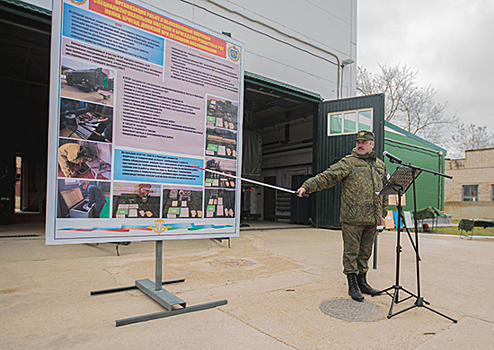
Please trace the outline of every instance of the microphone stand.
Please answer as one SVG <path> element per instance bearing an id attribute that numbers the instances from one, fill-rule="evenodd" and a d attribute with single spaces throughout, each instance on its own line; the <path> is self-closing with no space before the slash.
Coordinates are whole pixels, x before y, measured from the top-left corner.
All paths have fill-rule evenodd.
<path id="1" fill-rule="evenodd" d="M 431 305 L 421 295 L 420 274 L 419 239 L 417 220 L 416 187 L 415 180 L 420 174 L 423 171 L 431 173 L 437 176 L 441 176 L 452 179 L 452 176 L 414 166 L 410 163 L 404 164 L 398 157 L 389 157 L 392 163 L 399 163 L 403 166 L 397 168 L 397 170 L 393 176 L 401 169 L 402 174 L 407 168 L 409 173 L 411 172 L 411 182 L 413 186 L 414 218 L 415 234 L 415 245 L 409 234 L 415 253 L 417 284 L 417 293 L 416 295 L 403 288 L 399 284 L 400 255 L 402 248 L 400 245 L 401 213 L 401 197 L 406 191 L 410 184 L 392 184 L 390 183 L 393 177 L 387 183 L 388 191 L 391 187 L 398 195 L 398 214 L 397 243 L 396 280 L 395 285 L 384 290 L 374 295 L 378 295 L 384 292 L 390 296 L 389 290 L 394 289 L 393 300 L 387 317 L 389 318 L 417 307 L 423 307 L 456 323 L 456 320 L 437 311 L 426 305 Z M 414 305 L 392 314 L 394 304 L 410 299 L 413 297 L 416 299 Z M 398 295 L 400 289 L 410 295 L 403 300 L 398 300 Z M 403 178 L 398 177 L 399 180 L 403 180 Z M 385 187 L 381 193 L 385 190 L 386 186 Z"/>

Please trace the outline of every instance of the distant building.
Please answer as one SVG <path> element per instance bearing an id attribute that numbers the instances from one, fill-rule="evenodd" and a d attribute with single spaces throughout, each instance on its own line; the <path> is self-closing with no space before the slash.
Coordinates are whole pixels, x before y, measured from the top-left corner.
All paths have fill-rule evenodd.
<path id="1" fill-rule="evenodd" d="M 466 150 L 464 159 L 446 159 L 446 174 L 453 176 L 454 179 L 445 181 L 445 211 L 449 214 L 453 214 L 453 220 L 459 220 L 464 218 L 477 219 L 475 218 L 494 219 L 494 147 L 489 149 L 473 150 Z"/>

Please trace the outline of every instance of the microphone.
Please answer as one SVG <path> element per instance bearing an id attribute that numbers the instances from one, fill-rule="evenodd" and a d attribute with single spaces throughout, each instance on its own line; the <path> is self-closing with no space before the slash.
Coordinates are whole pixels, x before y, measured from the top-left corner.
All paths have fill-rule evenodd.
<path id="1" fill-rule="evenodd" d="M 400 158 L 399 158 L 391 154 L 386 151 L 385 150 L 382 154 L 390 159 L 391 163 L 400 163 L 401 165 L 402 161 Z"/>

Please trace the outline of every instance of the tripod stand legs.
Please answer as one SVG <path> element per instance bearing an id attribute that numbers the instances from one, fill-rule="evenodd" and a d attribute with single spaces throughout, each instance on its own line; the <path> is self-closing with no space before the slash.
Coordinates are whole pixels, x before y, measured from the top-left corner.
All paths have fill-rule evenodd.
<path id="1" fill-rule="evenodd" d="M 458 321 L 446 315 L 435 310 L 430 307 L 425 305 L 426 304 L 430 304 L 420 297 L 416 297 L 417 299 L 414 305 L 411 306 L 405 309 L 399 311 L 393 314 L 392 313 L 393 303 L 392 304 L 389 313 L 387 317 L 388 319 L 394 316 L 412 309 L 416 307 L 423 307 L 441 316 L 446 318 L 455 323 Z M 410 297 L 409 297 L 403 300 L 409 299 L 411 296 Z M 395 294 L 397 294 L 397 290 L 396 289 Z M 402 289 L 405 291 L 407 290 Z M 393 301 L 394 302 L 395 298 Z"/>
<path id="2" fill-rule="evenodd" d="M 398 285 L 395 285 L 381 291 L 373 296 L 378 295 L 382 295 L 380 294 L 385 293 L 389 295 L 392 299 L 392 301 L 389 312 L 387 317 L 390 318 L 395 315 L 404 311 L 401 311 L 394 314 L 393 313 L 393 309 L 394 305 L 409 299 L 413 297 L 418 298 L 417 296 L 409 291 Z M 408 297 L 407 297 L 403 299 L 399 300 L 399 292 L 400 290 L 408 294 Z M 393 294 L 389 293 L 390 290 L 394 290 Z"/>
<path id="3" fill-rule="evenodd" d="M 419 244 L 418 227 L 417 223 L 416 194 L 415 179 L 423 169 L 415 167 L 410 164 L 405 165 L 408 169 L 404 167 L 398 167 L 396 171 L 380 193 L 382 195 L 393 194 L 397 193 L 398 197 L 397 209 L 398 218 L 396 226 L 397 230 L 396 259 L 396 274 L 395 285 L 383 290 L 376 295 L 385 293 L 392 297 L 392 301 L 389 312 L 387 317 L 389 318 L 409 310 L 416 307 L 423 307 L 448 319 L 457 324 L 457 321 L 447 316 L 432 309 L 424 304 L 431 305 L 421 297 L 420 286 L 420 265 Z M 417 295 L 410 292 L 399 285 L 400 275 L 400 255 L 402 251 L 401 243 L 402 215 L 402 209 L 401 200 L 402 196 L 407 190 L 411 183 L 413 183 L 413 195 L 415 230 L 415 242 L 412 238 L 407 228 L 405 228 L 409 237 L 411 243 L 415 252 L 416 269 L 417 277 Z M 393 314 L 393 309 L 394 305 L 414 297 L 416 300 L 413 306 L 407 308 L 399 311 Z M 401 290 L 409 295 L 405 298 L 399 301 L 399 292 Z M 447 176 L 443 174 L 435 173 L 435 175 Z M 393 295 L 388 291 L 394 290 Z"/>
<path id="4" fill-rule="evenodd" d="M 380 295 L 383 293 L 385 293 L 392 297 L 392 301 L 387 318 L 390 318 L 399 314 L 403 313 L 416 307 L 423 307 L 433 312 L 450 320 L 455 323 L 458 321 L 454 319 L 429 307 L 430 303 L 423 299 L 423 298 L 416 295 L 398 285 L 394 285 L 381 291 L 373 296 Z M 416 298 L 414 305 L 394 313 L 393 314 L 393 309 L 394 305 L 407 300 L 411 298 Z M 409 295 L 403 299 L 399 300 L 399 291 L 401 290 Z M 393 296 L 388 291 L 394 290 Z"/>

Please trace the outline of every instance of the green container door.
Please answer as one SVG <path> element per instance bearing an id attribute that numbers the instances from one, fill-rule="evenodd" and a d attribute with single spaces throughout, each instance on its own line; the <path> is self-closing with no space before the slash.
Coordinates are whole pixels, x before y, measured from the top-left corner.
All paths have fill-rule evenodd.
<path id="1" fill-rule="evenodd" d="M 317 174 L 323 171 L 346 155 L 350 153 L 355 146 L 356 133 L 361 130 L 370 130 L 374 132 L 376 139 L 374 149 L 381 160 L 384 147 L 384 94 L 365 96 L 324 102 L 320 103 L 317 116 L 314 120 L 314 138 L 315 142 L 314 151 L 313 173 Z M 314 223 L 319 227 L 336 228 L 342 227 L 339 221 L 340 211 L 341 184 L 329 189 L 318 192 L 312 195 L 312 215 Z"/>

